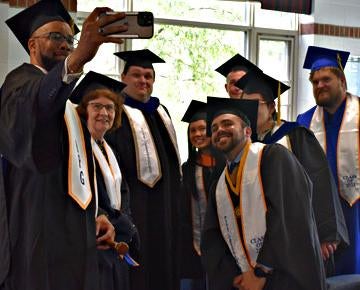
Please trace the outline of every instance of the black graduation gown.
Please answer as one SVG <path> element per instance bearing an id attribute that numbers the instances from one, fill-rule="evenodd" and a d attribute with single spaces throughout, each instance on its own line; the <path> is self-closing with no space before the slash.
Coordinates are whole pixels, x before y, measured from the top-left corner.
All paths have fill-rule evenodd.
<path id="1" fill-rule="evenodd" d="M 8 74 L 2 88 L 1 101 L 1 120 L 6 128 L 26 132 L 21 142 L 31 150 L 18 152 L 21 145 L 14 147 L 12 153 L 21 155 L 21 165 L 12 163 L 11 155 L 4 155 L 8 160 L 5 174 L 6 178 L 5 187 L 8 216 L 10 248 L 11 257 L 10 270 L 4 285 L 5 289 L 38 290 L 80 290 L 98 289 L 98 270 L 95 239 L 95 205 L 94 197 L 86 210 L 81 209 L 77 203 L 67 194 L 67 149 L 68 143 L 64 120 L 65 103 L 75 83 L 69 85 L 62 82 L 63 61 L 57 65 L 46 75 L 33 65 L 24 64 Z M 91 156 L 90 136 L 85 128 L 88 156 Z M 93 171 L 90 161 L 88 162 L 90 175 Z"/>
<path id="2" fill-rule="evenodd" d="M 125 178 L 128 183 L 131 194 L 130 205 L 134 222 L 138 229 L 141 241 L 140 252 L 140 257 L 136 257 L 141 267 L 132 268 L 130 272 L 131 289 L 142 290 L 175 290 L 179 288 L 178 267 L 178 212 L 181 180 L 177 155 L 164 124 L 157 112 L 151 113 L 143 111 L 146 120 L 154 140 L 160 160 L 162 176 L 152 189 L 137 179 L 137 172 L 134 140 L 128 118 L 124 112 L 122 116 L 122 126 L 107 137 L 108 142 L 119 155 L 119 164 Z"/>
<path id="3" fill-rule="evenodd" d="M 335 182 L 325 155 L 319 143 L 312 132 L 308 129 L 302 126 L 296 126 L 286 133 L 290 140 L 291 146 L 291 150 L 297 158 L 308 174 L 313 184 L 313 190 L 312 201 L 320 242 L 333 241 L 339 241 L 341 247 L 348 245 L 349 241 L 347 229 L 338 194 Z"/>
<path id="4" fill-rule="evenodd" d="M 196 163 L 189 160 L 182 165 L 183 179 L 183 188 L 181 204 L 181 219 L 180 252 L 181 265 L 180 274 L 181 278 L 201 279 L 205 276 L 200 257 L 194 249 L 193 240 L 193 231 L 192 208 L 192 195 L 196 196 L 197 188 L 196 190 L 195 171 Z M 204 180 L 205 191 L 208 196 L 208 194 L 211 186 L 219 177 L 225 165 L 225 160 L 222 158 L 217 158 L 215 167 L 202 167 Z"/>
<path id="5" fill-rule="evenodd" d="M 117 210 L 111 207 L 111 203 L 107 193 L 106 187 L 100 167 L 96 160 L 96 174 L 98 190 L 98 203 L 100 208 L 107 213 L 109 219 L 114 226 L 116 234 L 115 241 L 120 242 L 122 241 L 128 244 L 130 249 L 130 253 L 137 251 L 138 243 L 139 243 L 137 230 L 131 219 L 130 214 L 129 202 L 130 194 L 126 182 L 122 179 L 121 190 L 121 211 Z M 120 260 L 117 253 L 113 248 L 108 250 L 98 250 L 99 269 L 100 277 L 100 285 L 99 290 L 130 290 L 129 277 L 129 268 L 125 260 Z"/>
<path id="6" fill-rule="evenodd" d="M 263 143 L 267 143 L 278 133 L 279 137 L 285 135 L 289 137 L 292 151 L 306 171 L 310 178 L 313 184 L 312 202 L 320 243 L 325 242 L 339 241 L 339 252 L 349 244 L 349 240 L 347 228 L 335 182 L 325 155 L 319 143 L 313 133 L 308 129 L 295 123 L 286 122 L 283 126 L 270 137 L 266 136 Z M 332 258 L 326 262 L 327 274 L 331 276 L 334 272 L 334 262 Z M 284 132 L 281 131 L 284 125 Z"/>
<path id="7" fill-rule="evenodd" d="M 289 151 L 279 144 L 274 144 L 265 146 L 261 162 L 261 176 L 268 209 L 266 216 L 267 229 L 265 235 L 263 244 L 256 262 L 273 268 L 273 276 L 268 280 L 264 290 L 325 290 L 325 275 L 321 256 L 319 243 L 310 200 L 312 184 L 310 180 L 302 167 L 294 156 Z M 223 290 L 232 289 L 233 278 L 241 273 L 220 231 L 215 198 L 215 188 L 211 191 L 202 239 L 202 258 L 208 274 L 210 290 Z"/>

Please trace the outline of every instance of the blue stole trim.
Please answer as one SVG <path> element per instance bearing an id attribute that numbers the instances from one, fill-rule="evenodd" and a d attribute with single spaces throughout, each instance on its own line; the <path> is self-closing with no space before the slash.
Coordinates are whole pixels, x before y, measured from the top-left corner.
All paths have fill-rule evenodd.
<path id="1" fill-rule="evenodd" d="M 135 108 L 145 112 L 149 114 L 153 114 L 157 109 L 159 107 L 160 103 L 159 99 L 155 97 L 150 97 L 149 101 L 145 103 L 138 101 L 130 97 L 129 95 L 125 94 L 123 95 L 127 98 L 125 98 L 125 105 L 127 105 L 133 108 Z"/>
<path id="2" fill-rule="evenodd" d="M 307 128 L 311 127 L 310 126 L 311 120 L 313 115 L 315 111 L 317 106 L 314 106 L 314 107 L 302 114 L 299 114 L 296 120 L 299 124 L 305 126 Z"/>
<path id="3" fill-rule="evenodd" d="M 289 122 L 285 121 L 277 131 L 273 134 L 267 134 L 262 142 L 262 143 L 267 144 L 271 144 L 275 143 L 280 140 L 280 139 L 286 135 L 295 128 L 300 126 L 300 124 L 296 122 Z"/>

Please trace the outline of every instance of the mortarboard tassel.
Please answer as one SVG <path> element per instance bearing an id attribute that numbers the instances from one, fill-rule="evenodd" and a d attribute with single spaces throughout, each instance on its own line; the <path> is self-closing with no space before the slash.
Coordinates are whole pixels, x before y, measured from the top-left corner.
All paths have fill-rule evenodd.
<path id="1" fill-rule="evenodd" d="M 280 125 L 281 121 L 280 115 L 281 105 L 280 99 L 281 91 L 281 84 L 282 83 L 278 82 L 278 86 L 277 99 L 277 125 Z"/>

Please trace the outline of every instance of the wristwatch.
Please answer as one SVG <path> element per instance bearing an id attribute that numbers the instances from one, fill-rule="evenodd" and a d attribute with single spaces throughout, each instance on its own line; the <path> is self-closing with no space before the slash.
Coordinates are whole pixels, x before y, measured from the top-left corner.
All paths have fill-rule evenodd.
<path id="1" fill-rule="evenodd" d="M 254 273 L 256 277 L 262 278 L 266 278 L 270 276 L 271 274 L 271 272 L 266 272 L 260 267 L 255 267 L 254 269 Z"/>

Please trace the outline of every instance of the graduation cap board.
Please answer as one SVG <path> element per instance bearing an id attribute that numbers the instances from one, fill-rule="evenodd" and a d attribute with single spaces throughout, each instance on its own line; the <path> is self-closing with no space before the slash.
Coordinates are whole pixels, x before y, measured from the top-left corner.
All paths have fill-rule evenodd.
<path id="1" fill-rule="evenodd" d="M 254 69 L 258 69 L 260 70 L 257 66 L 239 54 L 237 54 L 228 60 L 223 64 L 216 69 L 214 70 L 216 71 L 225 77 L 227 77 L 230 72 L 240 70 L 247 72 Z"/>
<path id="2" fill-rule="evenodd" d="M 71 101 L 76 104 L 80 103 L 82 97 L 86 95 L 90 91 L 98 89 L 108 89 L 117 93 L 119 93 L 125 88 L 126 84 L 106 76 L 102 74 L 97 73 L 93 71 L 89 71 L 86 75 L 81 81 L 75 88 L 72 93 L 70 97 Z"/>
<path id="3" fill-rule="evenodd" d="M 125 61 L 124 72 L 127 72 L 130 66 L 137 66 L 145 68 L 149 68 L 153 69 L 153 63 L 165 63 L 165 61 L 154 53 L 148 49 L 144 49 L 140 50 L 124 51 L 114 53 L 114 56 L 115 55 Z"/>
<path id="4" fill-rule="evenodd" d="M 239 117 L 252 128 L 252 140 L 256 140 L 257 124 L 258 105 L 258 101 L 252 100 L 233 99 L 227 98 L 207 97 L 207 134 L 211 136 L 211 125 L 213 120 L 217 117 L 223 114 L 233 114 Z"/>
<path id="5" fill-rule="evenodd" d="M 5 21 L 8 26 L 25 49 L 29 53 L 28 45 L 28 41 L 32 34 L 36 30 L 45 24 L 54 21 L 60 21 L 68 23 L 72 29 L 75 36 L 80 30 L 74 23 L 72 18 L 63 5 L 60 0 L 42 0 L 31 6 L 25 9 L 14 16 Z"/>
<path id="6" fill-rule="evenodd" d="M 181 121 L 185 122 L 190 123 L 200 120 L 206 120 L 206 108 L 207 104 L 203 102 L 195 100 L 192 100 L 185 113 Z"/>
<path id="7" fill-rule="evenodd" d="M 236 86 L 241 89 L 245 93 L 250 94 L 255 93 L 261 93 L 266 101 L 273 101 L 290 88 L 290 87 L 283 83 L 260 71 L 256 70 L 250 71 L 235 83 Z"/>
<path id="8" fill-rule="evenodd" d="M 277 123 L 280 124 L 280 110 L 281 108 L 280 95 L 289 89 L 290 87 L 283 83 L 265 74 L 261 71 L 257 70 L 250 71 L 235 83 L 238 88 L 242 89 L 244 93 L 249 94 L 258 93 L 262 95 L 266 102 L 273 101 L 278 97 L 277 110 Z"/>
<path id="9" fill-rule="evenodd" d="M 308 69 L 312 71 L 316 71 L 324 67 L 333 67 L 338 68 L 343 71 L 346 65 L 350 52 L 325 48 L 321 47 L 313 46 L 309 46 L 307 52 L 304 63 L 303 68 Z"/>

